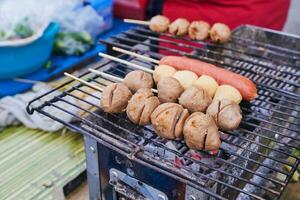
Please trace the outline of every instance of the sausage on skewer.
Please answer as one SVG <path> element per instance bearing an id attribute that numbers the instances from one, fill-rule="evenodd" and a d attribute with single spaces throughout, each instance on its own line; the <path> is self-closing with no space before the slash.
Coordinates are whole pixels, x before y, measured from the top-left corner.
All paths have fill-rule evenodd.
<path id="1" fill-rule="evenodd" d="M 256 85 L 249 79 L 243 76 L 238 74 L 216 66 L 215 65 L 198 60 L 180 56 L 164 56 L 160 61 L 159 65 L 169 65 L 173 67 L 178 70 L 189 70 L 194 72 L 199 76 L 204 74 L 213 77 L 220 85 L 225 84 L 230 85 L 236 88 L 241 94 L 244 100 L 249 101 L 255 99 L 257 95 Z"/>
<path id="2" fill-rule="evenodd" d="M 171 66 L 178 70 L 188 70 L 193 72 L 197 74 L 198 76 L 205 75 L 209 76 L 216 80 L 219 85 L 230 85 L 237 89 L 242 96 L 243 100 L 249 101 L 255 99 L 257 96 L 257 92 L 256 85 L 249 79 L 243 76 L 238 74 L 216 66 L 212 64 L 208 63 L 202 61 L 181 56 L 166 56 L 159 60 L 155 60 L 155 63 L 162 67 L 165 65 Z M 123 49 L 120 51 L 119 48 L 113 47 L 113 51 L 114 50 L 141 58 L 142 59 L 147 59 L 149 58 L 143 55 L 138 55 Z M 212 94 L 216 90 L 215 86 L 214 89 L 212 87 Z"/>

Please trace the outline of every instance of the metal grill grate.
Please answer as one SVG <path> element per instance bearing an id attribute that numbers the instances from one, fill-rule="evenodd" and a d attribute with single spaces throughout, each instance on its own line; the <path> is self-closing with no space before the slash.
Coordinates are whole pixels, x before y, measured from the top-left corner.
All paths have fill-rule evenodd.
<path id="1" fill-rule="evenodd" d="M 251 79 L 258 85 L 258 98 L 250 102 L 242 102 L 243 120 L 238 130 L 223 133 L 221 147 L 219 153 L 200 151 L 196 152 L 202 159 L 195 158 L 181 140 L 172 142 L 170 147 L 170 141 L 157 137 L 151 126 L 137 126 L 131 123 L 124 113 L 118 115 L 104 113 L 99 106 L 100 94 L 96 94 L 82 84 L 73 84 L 73 80 L 68 82 L 29 103 L 28 112 L 36 111 L 62 123 L 71 128 L 82 133 L 91 135 L 113 149 L 145 165 L 159 170 L 163 173 L 173 177 L 216 199 L 251 199 L 279 198 L 299 163 L 299 158 L 292 153 L 300 148 L 300 96 L 297 92 L 300 84 L 300 70 L 297 66 L 300 60 L 300 51 L 295 51 L 282 47 L 271 45 L 265 42 L 245 39 L 240 36 L 234 36 L 231 43 L 224 46 L 203 42 L 194 42 L 184 38 L 176 38 L 167 34 L 162 34 L 161 37 L 147 29 L 138 27 L 113 37 L 107 41 L 101 41 L 105 44 L 131 50 L 158 59 L 162 57 L 160 50 L 209 62 L 243 75 Z M 119 77 L 123 77 L 129 72 L 134 70 L 125 65 L 111 61 L 100 62 L 89 66 Z M 104 87 L 112 81 L 100 76 L 86 73 L 79 76 L 88 78 L 89 82 Z M 53 115 L 48 111 L 49 107 L 59 110 L 72 116 L 81 124 L 65 122 L 59 115 Z M 151 63 L 121 54 L 120 57 L 150 68 L 155 66 Z M 74 106 L 84 112 L 80 114 L 71 112 L 63 107 L 61 102 Z M 175 157 L 179 159 L 180 163 L 175 162 L 169 157 Z M 76 104 L 69 101 L 70 97 L 81 104 Z M 83 113 L 88 114 L 88 117 L 82 117 Z M 283 170 L 282 165 L 286 166 L 287 170 Z M 83 99 L 82 96 L 89 96 Z M 262 31 L 255 28 L 253 30 Z M 278 174 L 282 177 L 278 179 Z"/>

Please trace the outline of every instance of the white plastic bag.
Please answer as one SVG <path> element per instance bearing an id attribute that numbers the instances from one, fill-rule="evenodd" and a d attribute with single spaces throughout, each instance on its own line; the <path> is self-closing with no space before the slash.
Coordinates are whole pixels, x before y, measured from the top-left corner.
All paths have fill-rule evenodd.
<path id="1" fill-rule="evenodd" d="M 101 29 L 105 22 L 102 17 L 98 15 L 96 11 L 90 6 L 83 6 L 83 0 L 0 0 L 0 46 L 16 46 L 30 43 L 41 37 L 50 22 L 55 22 L 59 24 L 60 30 L 56 38 L 54 46 L 54 52 L 71 55 L 80 55 L 87 51 L 94 43 L 95 37 L 100 33 Z"/>

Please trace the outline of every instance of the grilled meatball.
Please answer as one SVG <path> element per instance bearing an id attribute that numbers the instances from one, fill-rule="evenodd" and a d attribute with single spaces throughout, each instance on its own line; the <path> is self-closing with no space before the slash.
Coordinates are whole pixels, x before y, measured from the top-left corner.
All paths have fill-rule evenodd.
<path id="1" fill-rule="evenodd" d="M 236 129 L 239 125 L 242 119 L 242 116 L 240 106 L 233 101 L 228 99 L 224 99 L 220 100 L 214 100 L 210 106 L 208 108 L 206 113 L 212 116 L 214 119 L 217 125 L 221 130 L 225 131 L 232 130 Z"/>
<path id="2" fill-rule="evenodd" d="M 104 111 L 110 113 L 119 113 L 123 111 L 126 107 L 130 98 L 131 98 L 132 94 L 125 84 L 121 83 L 113 83 L 104 88 L 101 98 L 101 106 Z"/>
<path id="3" fill-rule="evenodd" d="M 200 87 L 192 86 L 191 86 L 183 92 L 179 98 L 179 104 L 180 104 L 191 112 L 204 112 L 211 102 L 212 101 L 210 97 L 205 90 Z"/>
<path id="4" fill-rule="evenodd" d="M 150 123 L 150 117 L 153 111 L 160 103 L 157 97 L 153 95 L 151 89 L 147 88 L 141 88 L 135 93 L 129 101 L 127 107 L 126 112 L 129 119 L 134 123 L 141 125 L 145 125 Z"/>
<path id="5" fill-rule="evenodd" d="M 195 112 L 188 117 L 184 125 L 183 132 L 184 138 L 186 143 L 189 148 L 197 150 L 214 150 L 219 149 L 221 142 L 220 137 L 217 126 L 216 125 L 212 117 L 208 115 L 201 112 Z"/>
<path id="6" fill-rule="evenodd" d="M 235 87 L 228 85 L 220 85 L 216 90 L 213 100 L 216 100 L 229 99 L 233 101 L 238 104 L 240 103 L 242 99 L 242 95 L 241 94 Z"/>
<path id="7" fill-rule="evenodd" d="M 218 84 L 214 78 L 210 76 L 206 75 L 203 75 L 197 79 L 193 84 L 195 86 L 199 88 L 199 87 L 204 89 L 208 94 L 211 98 L 213 98 L 218 87 Z"/>
<path id="8" fill-rule="evenodd" d="M 190 25 L 188 31 L 189 37 L 192 39 L 198 40 L 202 40 L 206 39 L 209 35 L 210 26 L 207 22 L 203 21 L 193 21 Z"/>
<path id="9" fill-rule="evenodd" d="M 130 89 L 132 93 L 135 93 L 138 89 L 143 88 L 152 88 L 153 86 L 153 80 L 151 75 L 145 72 L 139 70 L 135 70 L 127 74 L 124 79 L 124 84 Z"/>
<path id="10" fill-rule="evenodd" d="M 157 83 L 158 83 L 161 78 L 165 77 L 169 77 L 173 76 L 176 72 L 176 69 L 168 65 L 160 65 L 156 67 L 153 74 L 153 78 L 156 84 Z"/>
<path id="11" fill-rule="evenodd" d="M 177 102 L 178 99 L 181 94 L 184 90 L 179 81 L 176 79 L 172 77 L 165 77 L 161 79 L 160 80 L 157 85 L 158 95 L 159 100 L 163 103 L 170 102 Z"/>
<path id="12" fill-rule="evenodd" d="M 210 37 L 213 42 L 225 43 L 229 41 L 231 37 L 231 32 L 230 28 L 226 25 L 222 23 L 215 23 L 211 29 L 210 32 Z"/>
<path id="13" fill-rule="evenodd" d="M 154 128 L 156 132 L 160 137 L 170 139 L 180 138 L 182 135 L 183 126 L 186 119 L 189 115 L 188 111 L 181 106 L 181 105 L 174 103 L 166 103 L 159 105 L 153 112 L 151 116 L 151 121 Z"/>
<path id="14" fill-rule="evenodd" d="M 155 32 L 163 32 L 167 31 L 169 24 L 170 24 L 170 20 L 166 17 L 161 15 L 157 15 L 153 17 L 152 17 L 150 21 L 150 29 Z"/>
<path id="15" fill-rule="evenodd" d="M 190 25 L 189 21 L 183 18 L 179 18 L 177 19 L 170 24 L 169 28 L 169 32 L 174 35 L 177 36 L 182 36 L 187 34 L 189 25 Z"/>
<path id="16" fill-rule="evenodd" d="M 182 71 L 178 71 L 172 76 L 177 79 L 183 87 L 185 89 L 186 89 L 191 86 L 193 85 L 193 84 L 198 78 L 197 74 L 194 73 L 194 72 L 186 70 L 180 70 Z"/>

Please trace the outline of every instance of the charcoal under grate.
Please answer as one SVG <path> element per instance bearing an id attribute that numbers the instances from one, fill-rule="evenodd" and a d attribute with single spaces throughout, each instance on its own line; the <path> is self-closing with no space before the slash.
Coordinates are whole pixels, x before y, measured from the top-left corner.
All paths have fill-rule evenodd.
<path id="1" fill-rule="evenodd" d="M 248 77 L 257 84 L 258 92 L 258 97 L 250 102 L 242 102 L 243 120 L 239 128 L 234 131 L 222 132 L 222 144 L 220 150 L 210 152 L 189 150 L 181 139 L 172 141 L 158 137 L 151 126 L 138 126 L 131 123 L 125 114 L 107 114 L 101 110 L 99 102 L 101 98 L 100 92 L 96 93 L 86 86 L 80 84 L 74 85 L 73 81 L 69 81 L 52 91 L 30 102 L 28 108 L 29 113 L 36 111 L 64 124 L 70 128 L 83 133 L 86 139 L 86 147 L 99 153 L 96 157 L 87 150 L 90 191 L 91 198 L 108 199 L 110 194 L 116 199 L 146 198 L 163 200 L 172 199 L 278 199 L 291 178 L 299 163 L 299 157 L 294 153 L 300 150 L 300 97 L 299 93 L 300 75 L 300 38 L 290 36 L 251 26 L 243 26 L 234 31 L 232 42 L 225 45 L 212 44 L 208 42 L 197 42 L 184 38 L 177 38 L 167 34 L 158 35 L 145 28 L 137 27 L 113 37 L 106 41 L 101 41 L 109 47 L 115 46 L 133 51 L 159 59 L 167 52 L 197 59 L 212 63 Z M 116 76 L 123 77 L 133 69 L 125 65 L 111 61 L 104 60 L 93 64 L 89 66 Z M 79 77 L 88 77 L 88 81 L 103 87 L 113 81 L 97 75 L 93 75 L 87 72 Z M 153 69 L 155 64 L 122 54 L 118 57 Z M 59 110 L 72 116 L 77 121 L 73 123 L 66 122 L 58 115 L 52 115 L 48 108 Z M 74 113 L 61 106 L 61 102 L 75 106 L 80 110 L 82 114 Z M 72 105 L 70 98 L 81 103 Z M 157 181 L 153 180 L 149 174 L 156 176 Z M 90 141 L 97 141 L 95 148 Z"/>

